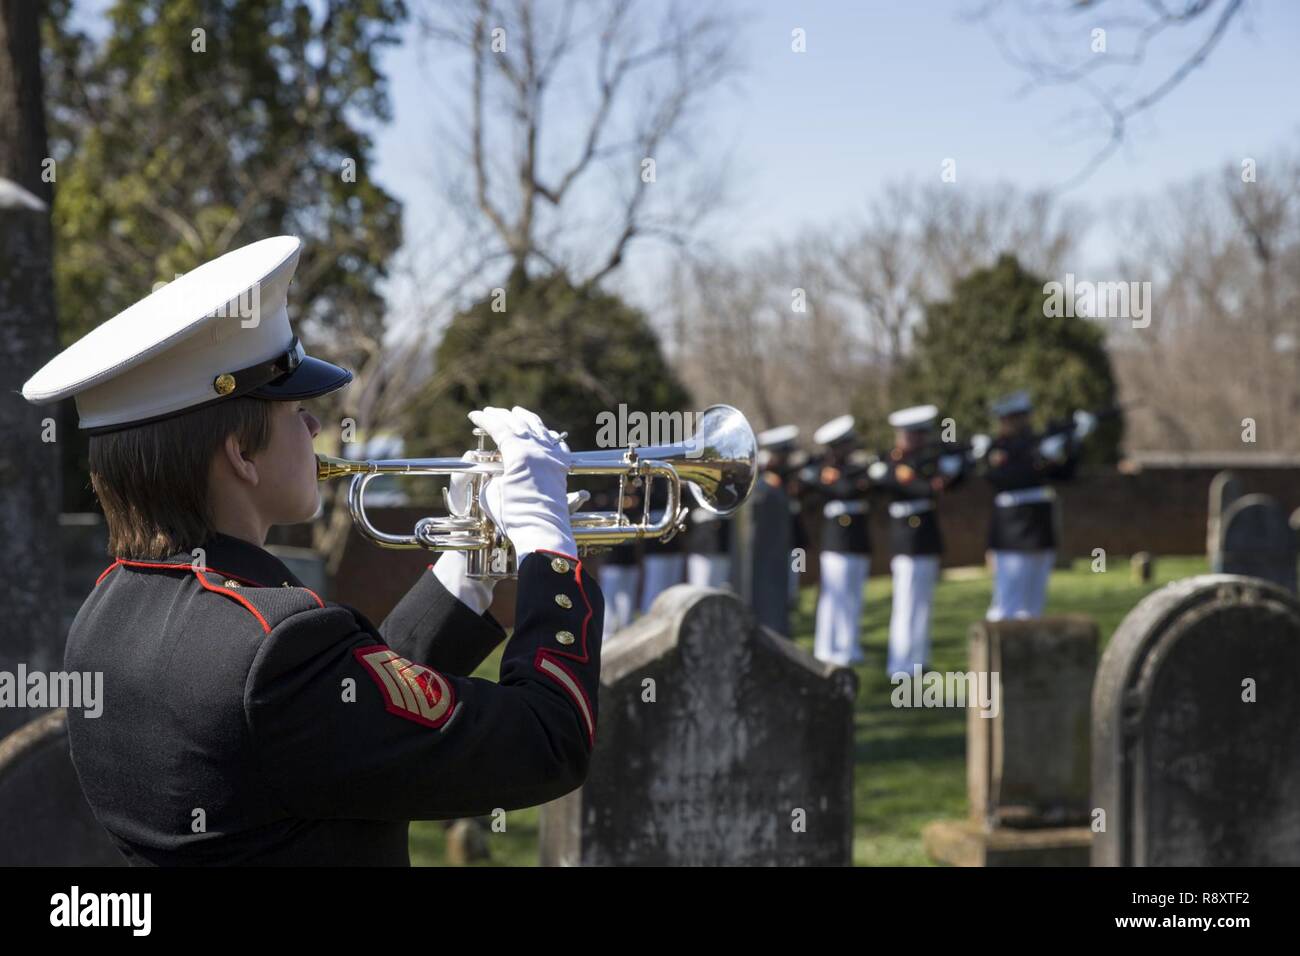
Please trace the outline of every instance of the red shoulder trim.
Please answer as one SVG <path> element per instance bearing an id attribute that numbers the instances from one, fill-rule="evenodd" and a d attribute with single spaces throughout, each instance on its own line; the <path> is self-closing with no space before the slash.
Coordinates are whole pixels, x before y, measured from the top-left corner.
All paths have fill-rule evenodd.
<path id="1" fill-rule="evenodd" d="M 105 569 L 97 579 L 95 583 L 97 587 L 107 575 L 121 564 L 121 558 L 115 560 L 112 564 Z"/>
<path id="2" fill-rule="evenodd" d="M 200 584 L 207 590 L 223 594 L 232 598 L 243 605 L 259 622 L 265 634 L 270 634 L 271 628 L 261 613 L 244 597 L 237 592 L 233 590 L 211 584 L 197 568 L 191 568 Z"/>

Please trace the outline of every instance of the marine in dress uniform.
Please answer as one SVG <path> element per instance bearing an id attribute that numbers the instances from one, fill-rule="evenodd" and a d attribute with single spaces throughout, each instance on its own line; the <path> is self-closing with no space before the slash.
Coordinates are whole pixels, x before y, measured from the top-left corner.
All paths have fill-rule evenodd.
<path id="1" fill-rule="evenodd" d="M 683 535 L 679 532 L 670 540 L 650 539 L 643 542 L 641 614 L 648 613 L 656 597 L 667 588 L 684 582 L 685 576 L 685 553 Z M 651 483 L 650 502 L 652 520 L 659 521 L 666 507 L 668 492 L 665 482 L 661 480 Z"/>
<path id="2" fill-rule="evenodd" d="M 102 574 L 71 625 L 64 667 L 103 672 L 105 702 L 98 719 L 69 711 L 71 756 L 90 807 L 127 859 L 134 864 L 408 864 L 408 820 L 476 816 L 550 801 L 582 784 L 595 738 L 603 604 L 600 589 L 577 558 L 563 502 L 568 450 L 530 413 L 518 408 L 470 413 L 502 451 L 504 470 L 488 483 L 484 503 L 519 554 L 517 620 L 496 683 L 467 676 L 506 635 L 485 608 L 491 585 L 464 576 L 464 556 L 450 551 L 431 564 L 378 627 L 350 607 L 322 600 L 258 543 L 215 531 L 200 546 L 147 560 L 120 554 Z M 306 355 L 289 326 L 285 299 L 301 246 L 296 237 L 277 237 L 241 248 L 176 279 L 69 347 L 28 381 L 23 395 L 39 404 L 75 395 L 82 428 L 109 432 L 245 395 L 279 402 L 318 396 L 348 384 L 349 372 Z M 261 297 L 256 323 L 247 326 L 238 305 L 252 289 Z"/>
<path id="3" fill-rule="evenodd" d="M 1073 479 L 1081 443 L 1096 427 L 1097 418 L 1088 412 L 1077 412 L 1068 428 L 1052 430 L 1045 436 L 1034 433 L 1029 418 L 1033 408 L 1029 393 L 1022 390 L 1001 398 L 991 406 L 1000 426 L 985 457 L 984 476 L 995 491 L 988 544 L 993 556 L 993 598 L 986 616 L 990 620 L 1035 618 L 1042 615 L 1056 548 L 1055 491 L 1051 483 Z"/>
<path id="4" fill-rule="evenodd" d="M 607 640 L 613 635 L 631 623 L 637 608 L 637 594 L 640 581 L 640 561 L 638 544 L 634 541 L 611 547 L 601 555 L 600 567 L 597 575 L 606 604 L 603 639 Z M 596 510 L 614 510 L 618 493 L 616 489 L 600 495 L 601 503 Z M 622 502 L 627 510 L 639 506 L 639 499 L 630 490 Z"/>
<path id="5" fill-rule="evenodd" d="M 821 660 L 842 665 L 860 664 L 864 656 L 858 639 L 865 587 L 870 567 L 870 548 L 867 493 L 869 485 L 865 472 L 850 465 L 849 459 L 857 444 L 853 415 L 843 415 L 824 424 L 814 434 L 814 442 L 825 447 L 825 452 L 816 463 L 806 467 L 804 476 L 821 501 L 823 520 L 819 561 L 820 585 L 815 624 L 814 655 Z"/>
<path id="6" fill-rule="evenodd" d="M 729 588 L 731 577 L 731 524 L 709 510 L 695 506 L 690 513 L 691 523 L 685 536 L 687 583 L 698 586 L 716 588 Z"/>
<path id="7" fill-rule="evenodd" d="M 937 414 L 936 406 L 926 405 L 898 410 L 889 416 L 889 423 L 896 431 L 895 447 L 867 469 L 875 489 L 891 498 L 888 505 L 893 591 L 886 672 L 891 677 L 900 672 L 910 676 L 916 667 L 924 670 L 929 661 L 932 596 L 938 580 L 943 543 L 936 511 L 936 496 L 960 482 L 965 474 L 966 456 L 958 446 L 933 442 L 932 431 Z"/>
<path id="8" fill-rule="evenodd" d="M 803 547 L 806 555 L 806 541 L 802 538 L 798 500 L 786 492 L 795 480 L 793 473 L 804 463 L 796 445 L 799 434 L 798 426 L 786 424 L 757 434 L 759 475 L 749 507 L 753 518 L 750 561 L 753 565 L 750 577 L 750 599 L 758 622 L 784 636 L 790 633 L 789 618 L 790 608 L 797 596 L 798 571 L 793 560 L 793 548 Z"/>

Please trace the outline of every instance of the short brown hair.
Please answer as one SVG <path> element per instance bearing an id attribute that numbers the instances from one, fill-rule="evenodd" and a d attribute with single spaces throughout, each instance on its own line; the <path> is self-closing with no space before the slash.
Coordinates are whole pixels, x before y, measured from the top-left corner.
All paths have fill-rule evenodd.
<path id="1" fill-rule="evenodd" d="M 108 528 L 108 553 L 112 558 L 153 559 L 199 547 L 213 532 L 208 501 L 209 471 L 213 458 L 229 434 L 236 435 L 246 455 L 264 449 L 270 440 L 272 401 L 242 395 L 165 419 L 89 437 L 89 467 L 92 486 L 104 512 Z"/>

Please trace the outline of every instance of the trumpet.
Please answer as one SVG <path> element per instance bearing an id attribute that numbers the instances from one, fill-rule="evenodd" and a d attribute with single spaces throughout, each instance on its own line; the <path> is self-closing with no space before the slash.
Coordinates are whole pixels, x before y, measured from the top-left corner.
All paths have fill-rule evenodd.
<path id="1" fill-rule="evenodd" d="M 682 503 L 682 483 L 688 484 L 697 506 L 724 518 L 737 510 L 751 494 L 757 473 L 757 442 L 749 423 L 737 409 L 720 403 L 702 411 L 695 434 L 689 441 L 677 444 L 572 452 L 569 475 L 618 476 L 618 511 L 577 512 L 570 518 L 575 540 L 582 552 L 643 539 L 668 540 L 683 528 L 689 510 Z M 422 458 L 374 460 L 350 460 L 318 454 L 318 481 L 351 476 L 348 498 L 349 513 L 363 537 L 384 548 L 466 551 L 468 576 L 513 576 L 508 564 L 509 543 L 482 508 L 481 495 L 487 481 L 504 470 L 499 451 L 486 448 L 487 434 L 480 428 L 473 429 L 479 445 L 464 458 Z M 442 495 L 449 515 L 419 519 L 411 534 L 391 534 L 377 529 L 367 515 L 363 494 L 371 481 L 384 475 L 449 476 L 457 474 L 470 475 L 469 505 L 462 511 L 455 510 L 445 487 Z M 627 480 L 643 479 L 646 484 L 641 516 L 634 522 L 622 510 Z M 658 517 L 651 515 L 649 485 L 657 479 L 665 482 L 668 501 Z"/>

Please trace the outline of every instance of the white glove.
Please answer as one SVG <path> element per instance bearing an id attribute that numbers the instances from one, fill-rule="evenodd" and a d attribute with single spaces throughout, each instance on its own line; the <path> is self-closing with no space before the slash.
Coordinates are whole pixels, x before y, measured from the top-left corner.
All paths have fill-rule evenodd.
<path id="1" fill-rule="evenodd" d="M 572 533 L 566 494 L 567 478 L 571 460 L 569 450 L 556 432 L 548 430 L 535 414 L 519 406 L 510 409 L 491 407 L 468 413 L 470 420 L 489 434 L 501 454 L 503 471 L 486 484 L 480 499 L 485 513 L 510 541 L 515 550 L 517 565 L 521 566 L 528 555 L 537 550 L 549 550 L 577 559 L 577 547 Z"/>
<path id="2" fill-rule="evenodd" d="M 1093 414 L 1086 411 L 1078 410 L 1074 412 L 1073 418 L 1075 423 L 1074 436 L 1076 440 L 1081 442 L 1087 438 L 1096 428 L 1098 421 L 1097 417 Z"/>
<path id="3" fill-rule="evenodd" d="M 886 478 L 889 472 L 889 465 L 887 462 L 878 460 L 870 464 L 867 469 L 867 475 L 870 480 L 878 482 Z"/>
<path id="4" fill-rule="evenodd" d="M 991 447 L 992 439 L 988 434 L 974 434 L 970 441 L 971 456 L 976 460 L 981 460 L 986 456 Z"/>
<path id="5" fill-rule="evenodd" d="M 434 564 L 433 572 L 448 591 L 477 614 L 483 614 L 491 603 L 495 586 L 505 575 L 489 575 L 479 578 L 472 578 L 467 575 L 467 553 L 460 551 L 450 551 L 442 554 Z M 450 513 L 462 516 L 468 514 L 470 506 L 470 473 L 462 472 L 451 475 L 446 501 Z M 590 491 L 582 490 L 567 495 L 568 510 L 570 514 L 579 510 L 590 498 Z M 462 457 L 467 461 L 472 459 L 473 453 L 467 452 Z"/>
<path id="6" fill-rule="evenodd" d="M 1067 457 L 1067 435 L 1063 433 L 1056 433 L 1042 440 L 1039 447 L 1040 454 L 1046 459 L 1058 463 L 1064 462 Z"/>

